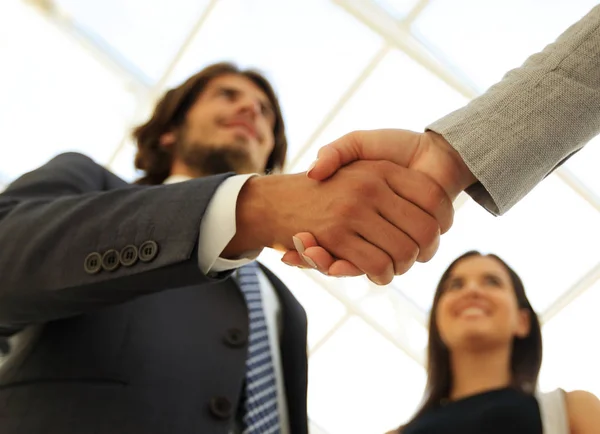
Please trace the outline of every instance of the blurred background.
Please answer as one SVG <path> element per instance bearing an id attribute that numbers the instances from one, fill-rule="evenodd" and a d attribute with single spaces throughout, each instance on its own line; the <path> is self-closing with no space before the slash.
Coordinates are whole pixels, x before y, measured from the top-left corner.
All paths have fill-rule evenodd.
<path id="1" fill-rule="evenodd" d="M 391 127 L 418 130 L 478 95 L 588 12 L 598 2 L 589 0 L 294 0 L 4 0 L 0 1 L 0 190 L 16 177 L 63 151 L 82 151 L 129 181 L 139 176 L 133 169 L 134 146 L 130 140 L 131 127 L 145 118 L 163 92 L 210 63 L 225 60 L 263 71 L 276 87 L 287 124 L 290 149 L 286 172 L 305 171 L 321 146 L 351 130 Z M 450 261 L 468 249 L 498 253 L 522 276 L 530 298 L 543 323 L 545 353 L 540 385 L 542 390 L 583 388 L 600 396 L 600 351 L 596 340 L 600 324 L 600 178 L 597 168 L 600 152 L 595 140 L 552 175 L 503 218 L 494 218 L 465 195 L 457 199 L 455 225 L 443 238 L 438 255 L 428 264 L 420 264 L 385 288 L 376 287 L 364 278 L 332 280 L 314 272 L 291 269 L 280 263 L 278 253 L 265 251 L 260 258 L 288 284 L 309 314 L 309 415 L 313 434 L 384 432 L 407 419 L 418 404 L 423 390 L 427 316 L 437 280 Z"/>

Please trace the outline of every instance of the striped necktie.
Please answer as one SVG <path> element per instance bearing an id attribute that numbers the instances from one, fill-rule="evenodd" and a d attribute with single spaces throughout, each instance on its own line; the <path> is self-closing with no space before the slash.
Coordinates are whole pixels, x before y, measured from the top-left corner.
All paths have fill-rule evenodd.
<path id="1" fill-rule="evenodd" d="M 245 428 L 242 434 L 279 434 L 280 430 L 275 375 L 270 348 L 268 331 L 264 313 L 262 299 L 258 277 L 258 266 L 255 261 L 242 267 L 238 271 L 238 283 L 246 301 L 249 315 L 249 341 L 246 365 L 246 398 L 244 404 L 244 413 L 243 420 Z"/>

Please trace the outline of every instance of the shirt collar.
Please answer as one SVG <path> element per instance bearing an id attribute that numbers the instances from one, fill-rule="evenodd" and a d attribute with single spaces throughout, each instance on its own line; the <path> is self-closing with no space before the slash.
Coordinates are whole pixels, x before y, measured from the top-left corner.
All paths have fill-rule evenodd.
<path id="1" fill-rule="evenodd" d="M 172 175 L 166 178 L 163 184 L 172 184 L 186 181 L 192 179 L 192 177 L 185 175 L 175 174 L 177 175 Z"/>

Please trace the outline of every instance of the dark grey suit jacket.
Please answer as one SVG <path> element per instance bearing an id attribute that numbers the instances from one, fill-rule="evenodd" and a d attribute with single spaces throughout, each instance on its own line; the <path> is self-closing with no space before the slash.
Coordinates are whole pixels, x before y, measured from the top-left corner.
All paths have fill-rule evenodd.
<path id="1" fill-rule="evenodd" d="M 232 424 L 243 385 L 248 326 L 246 305 L 237 285 L 226 274 L 215 280 L 199 272 L 197 249 L 200 222 L 214 191 L 228 175 L 209 177 L 172 185 L 148 186 L 130 185 L 81 154 L 63 154 L 11 184 L 0 196 L 0 335 L 11 336 L 12 351 L 0 371 L 0 433 L 5 434 L 197 434 L 227 433 Z M 307 434 L 306 393 L 307 386 L 306 313 L 281 281 L 263 267 L 278 294 L 283 313 L 281 353 L 292 434 Z"/>

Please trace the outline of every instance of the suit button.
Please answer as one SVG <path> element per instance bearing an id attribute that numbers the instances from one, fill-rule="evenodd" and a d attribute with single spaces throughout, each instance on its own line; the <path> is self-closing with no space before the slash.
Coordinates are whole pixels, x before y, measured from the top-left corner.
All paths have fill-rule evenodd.
<path id="1" fill-rule="evenodd" d="M 84 263 L 84 268 L 86 273 L 91 274 L 96 274 L 101 270 L 102 266 L 102 258 L 100 254 L 96 252 L 93 252 L 86 257 Z"/>
<path id="2" fill-rule="evenodd" d="M 230 418 L 232 414 L 233 408 L 232 404 L 227 398 L 223 397 L 214 397 L 210 400 L 209 407 L 210 411 L 213 416 L 219 419 L 225 420 Z"/>
<path id="3" fill-rule="evenodd" d="M 139 259 L 143 262 L 149 262 L 153 260 L 157 256 L 158 252 L 158 246 L 156 242 L 150 240 L 143 243 L 139 248 Z"/>
<path id="4" fill-rule="evenodd" d="M 128 245 L 121 250 L 120 255 L 120 261 L 122 265 L 127 267 L 131 266 L 137 262 L 138 256 L 138 249 L 132 245 Z"/>
<path id="5" fill-rule="evenodd" d="M 233 348 L 241 347 L 245 345 L 247 341 L 247 335 L 242 330 L 235 328 L 230 329 L 225 332 L 224 340 L 225 344 Z"/>
<path id="6" fill-rule="evenodd" d="M 102 257 L 102 268 L 107 271 L 113 271 L 117 269 L 120 265 L 119 254 L 116 250 L 112 249 L 106 251 Z"/>

